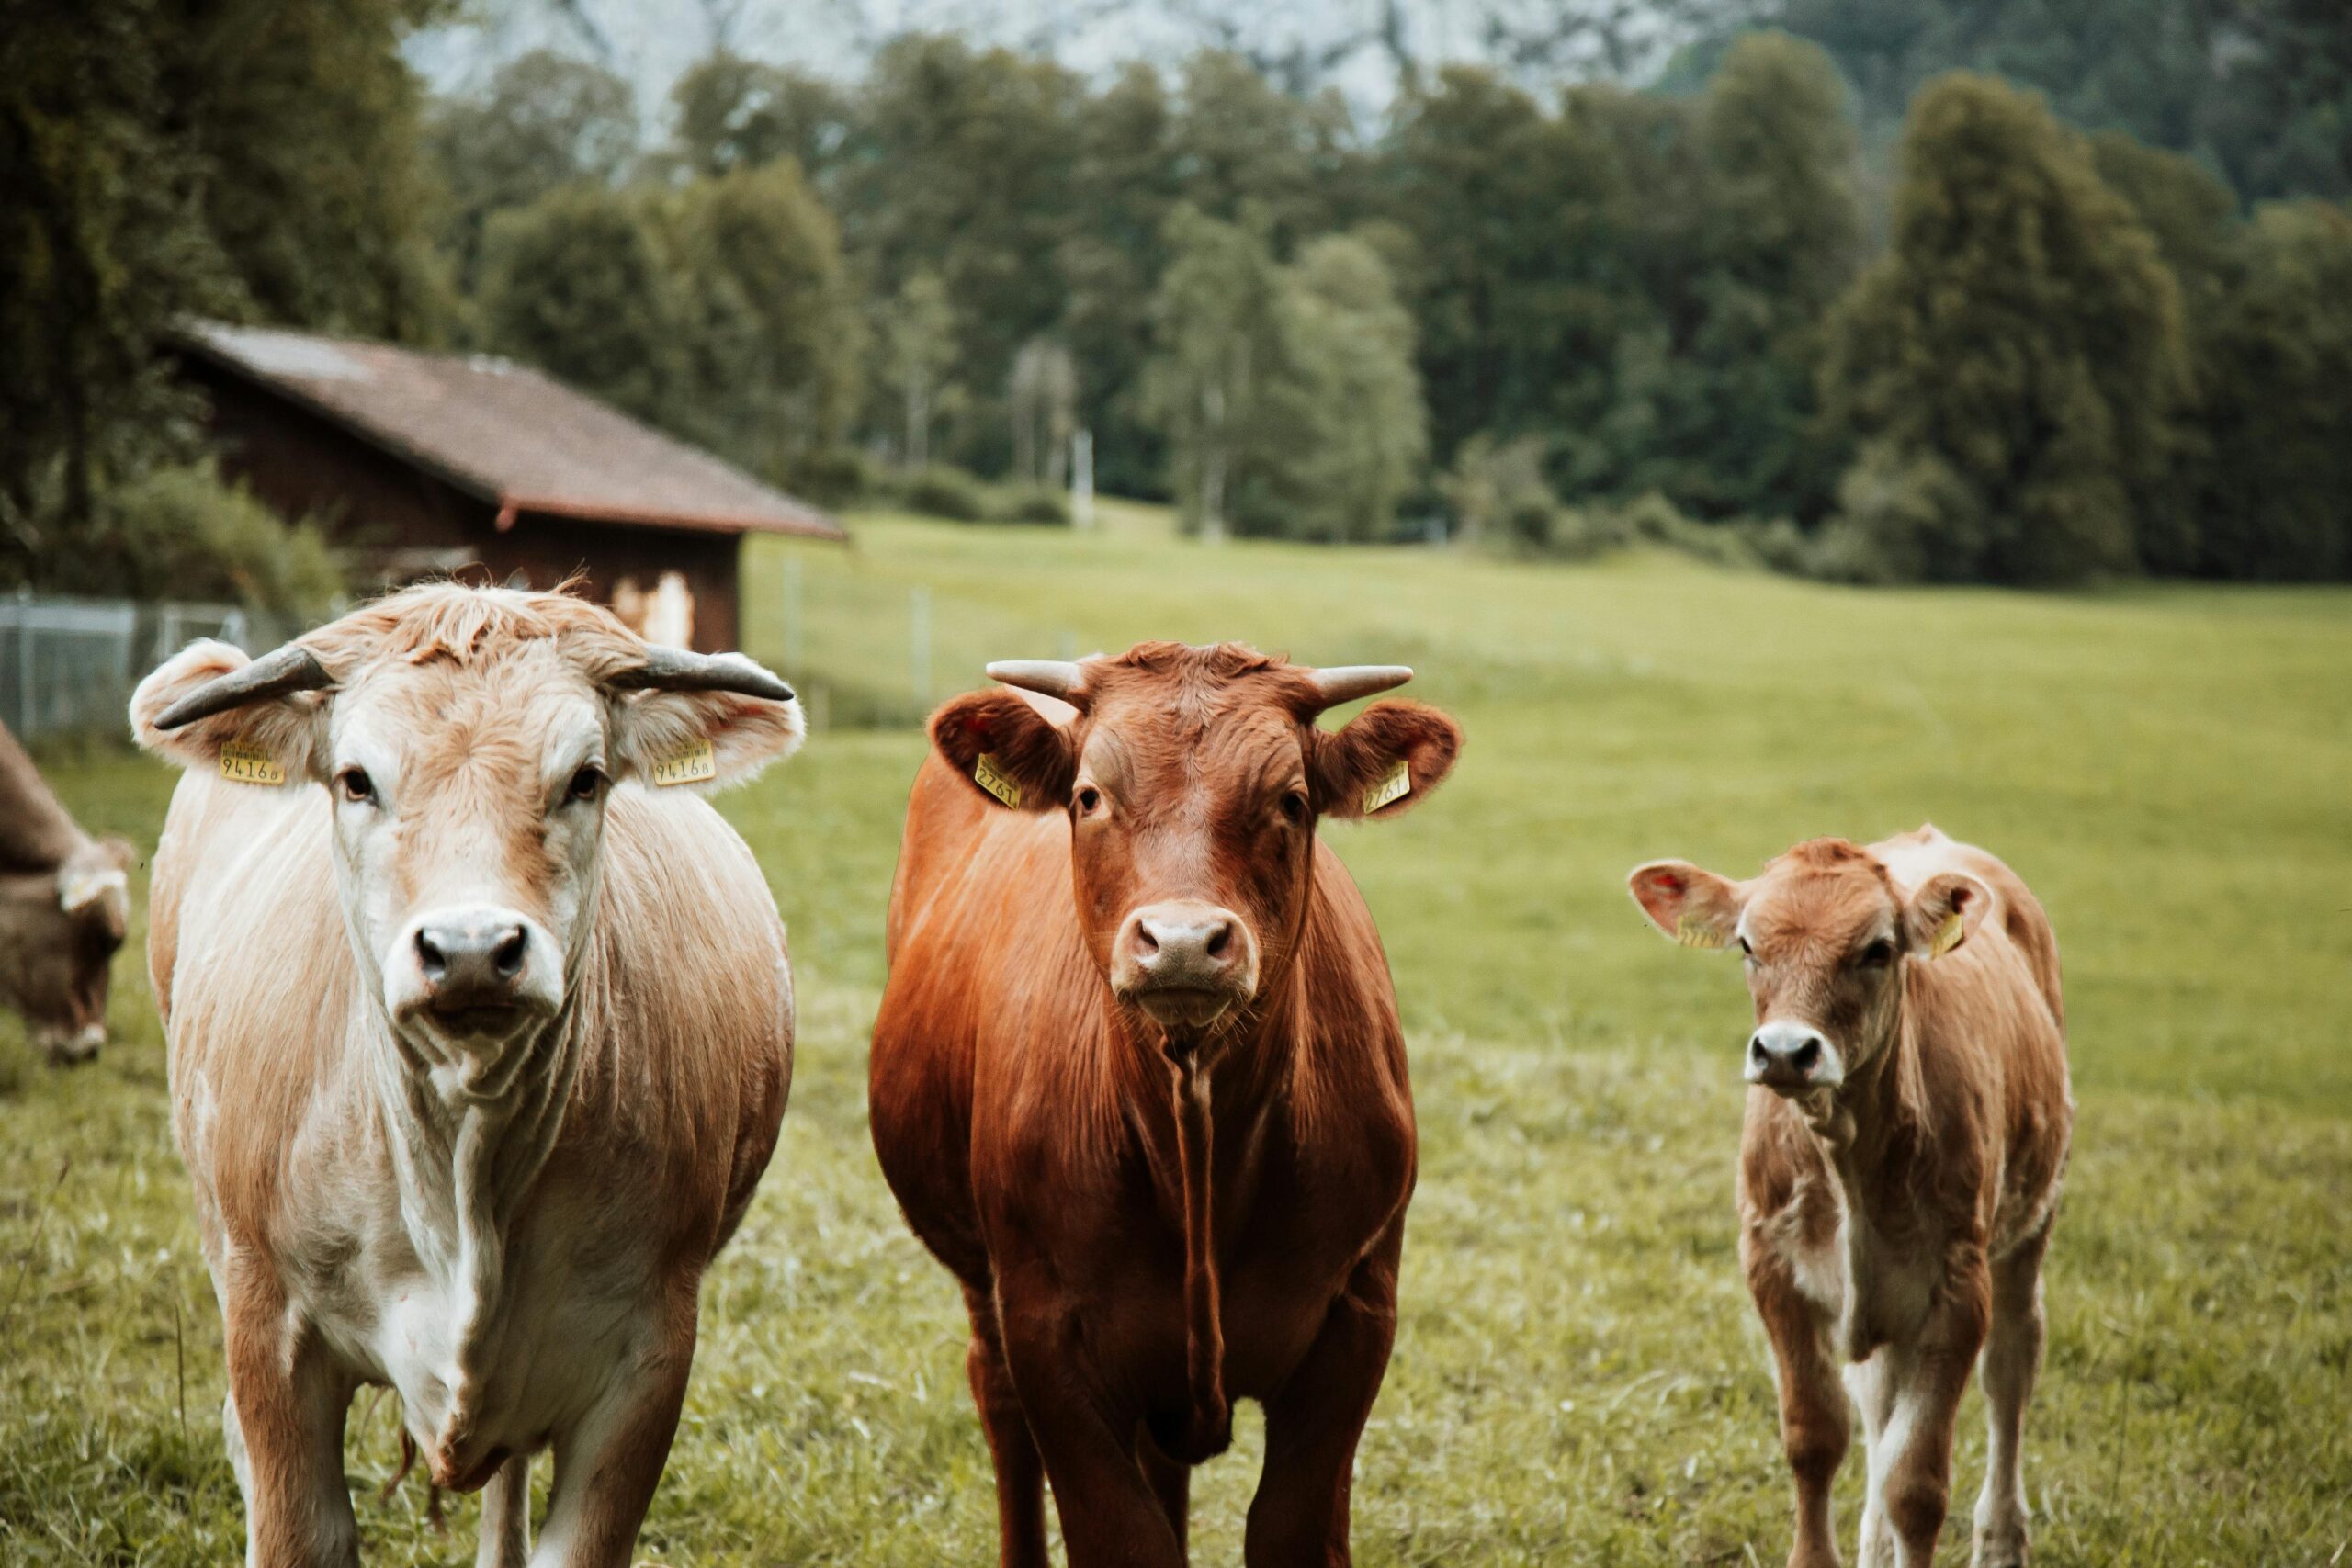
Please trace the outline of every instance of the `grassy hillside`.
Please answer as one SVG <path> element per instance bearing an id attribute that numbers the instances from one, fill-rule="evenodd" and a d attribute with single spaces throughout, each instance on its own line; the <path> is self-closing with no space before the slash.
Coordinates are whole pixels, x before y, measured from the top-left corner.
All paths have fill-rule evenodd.
<path id="1" fill-rule="evenodd" d="M 744 1234 L 713 1274 L 690 1413 L 639 1556 L 674 1563 L 979 1562 L 993 1551 L 987 1461 L 962 1383 L 960 1309 L 944 1276 L 906 1235 L 865 1144 L 864 1034 L 883 977 L 878 934 L 915 734 L 849 726 L 977 682 L 986 659 L 1118 649 L 1141 637 L 1241 637 L 1312 662 L 1406 661 L 1470 736 L 1454 781 L 1402 822 L 1329 829 L 1381 919 L 1410 1030 L 1425 1142 L 1397 1356 L 1360 1461 L 1357 1543 L 1363 1563 L 1747 1563 L 1786 1554 L 1786 1497 L 1765 1359 L 1736 1274 L 1729 1198 L 1746 1004 L 1734 968 L 1651 936 L 1621 888 L 1635 861 L 1676 853 L 1740 874 L 1802 836 L 1874 836 L 1929 819 L 2003 853 L 2048 902 L 2064 951 L 2080 1113 L 2076 1156 L 2051 1269 L 2052 1360 L 2027 1450 L 2041 1563 L 2330 1563 L 2352 1537 L 2352 1274 L 2343 1217 L 2352 1192 L 2352 1064 L 2340 1027 L 2352 954 L 2352 592 L 2163 589 L 2065 598 L 1974 592 L 1858 593 L 1642 558 L 1571 570 L 1397 552 L 1189 547 L 1133 517 L 1098 537 L 866 518 L 853 550 L 763 545 L 746 562 L 747 643 L 790 672 L 832 720 L 795 763 L 729 799 L 790 921 L 805 1000 L 801 1064 L 784 1145 Z M 163 1052 L 136 955 L 125 954 L 115 1010 L 119 1043 L 95 1070 L 54 1076 L 0 1039 L 0 1559 L 209 1563 L 232 1554 L 239 1516 L 218 1436 L 220 1334 L 164 1122 Z M 395 1460 L 390 1408 L 363 1395 L 348 1452 L 374 1561 L 468 1561 L 470 1505 L 446 1539 L 424 1526 L 422 1486 L 374 1502 Z M 170 781 L 143 760 L 100 753 L 48 760 L 83 820 L 152 844 Z M 1238 1451 L 1198 1478 L 1196 1560 L 1234 1562 L 1254 1462 L 1254 1413 Z M 1954 1498 L 1963 1521 L 1984 1447 L 1972 1396 Z M 928 670 L 917 677 L 910 621 L 916 589 L 928 596 Z M 1850 1542 L 1859 1461 L 1840 1498 Z"/>

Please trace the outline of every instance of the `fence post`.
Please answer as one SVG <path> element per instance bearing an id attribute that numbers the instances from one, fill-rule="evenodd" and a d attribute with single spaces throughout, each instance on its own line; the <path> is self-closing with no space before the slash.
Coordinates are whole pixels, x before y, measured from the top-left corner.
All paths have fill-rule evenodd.
<path id="1" fill-rule="evenodd" d="M 34 731 L 33 697 L 34 684 L 32 664 L 36 644 L 29 592 L 20 593 L 18 691 L 17 722 L 14 728 L 19 736 L 28 736 Z"/>
<path id="2" fill-rule="evenodd" d="M 1091 530 L 1094 525 L 1093 442 L 1091 428 L 1080 428 L 1072 436 L 1071 515 L 1073 526 L 1080 530 Z"/>
<path id="3" fill-rule="evenodd" d="M 796 550 L 786 554 L 784 562 L 784 629 L 785 671 L 787 677 L 797 678 L 802 674 L 803 632 L 803 595 L 802 559 Z"/>
<path id="4" fill-rule="evenodd" d="M 931 595 L 927 585 L 917 585 L 910 590 L 910 669 L 912 689 L 918 709 L 927 713 L 931 705 Z"/>

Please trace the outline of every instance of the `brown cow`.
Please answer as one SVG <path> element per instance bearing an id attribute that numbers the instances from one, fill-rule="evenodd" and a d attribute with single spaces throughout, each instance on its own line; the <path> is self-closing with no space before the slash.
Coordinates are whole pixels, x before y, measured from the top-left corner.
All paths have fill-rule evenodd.
<path id="1" fill-rule="evenodd" d="M 1183 1562 L 1190 1468 L 1227 1447 L 1232 1399 L 1257 1398 L 1267 1412 L 1266 1465 L 1247 1524 L 1250 1564 L 1346 1563 L 1352 1457 L 1391 1350 L 1405 1210 L 1416 1179 L 1413 1111 L 1392 986 L 1371 916 L 1339 859 L 1315 837 L 1318 818 L 1396 816 L 1440 784 L 1459 750 L 1455 724 L 1417 703 L 1377 703 L 1335 733 L 1314 722 L 1326 707 L 1403 682 L 1405 669 L 1312 671 L 1240 648 L 1151 643 L 1080 663 L 990 665 L 991 676 L 1062 701 L 988 690 L 944 705 L 913 792 L 889 915 L 890 978 L 872 1040 L 871 1111 L 876 1153 L 914 1231 L 961 1281 L 974 1328 L 967 1371 L 995 1460 L 1003 1562 L 1023 1568 L 1046 1563 L 1041 1480 L 1050 1479 L 1073 1568 Z"/>
<path id="2" fill-rule="evenodd" d="M 0 998 L 26 1018 L 33 1038 L 54 1065 L 73 1065 L 94 1058 L 105 1041 L 110 962 L 125 939 L 129 912 L 127 877 L 135 852 L 121 839 L 92 840 L 62 807 L 14 736 L 0 726 Z"/>
<path id="3" fill-rule="evenodd" d="M 1974 1560 L 1980 1568 L 2009 1568 L 2027 1560 L 2027 1513 L 2018 1464 L 2024 1418 L 2044 1346 L 2041 1269 L 2057 1202 L 2072 1124 L 2056 943 L 2040 902 L 1999 859 L 1926 828 L 1863 849 L 1836 839 L 1801 844 L 1742 884 L 1675 860 L 1642 865 L 1629 877 L 1634 897 L 1659 929 L 1689 945 L 1741 952 L 1758 1022 L 1744 1053 L 1748 1098 L 1739 1175 L 1740 1250 L 1748 1285 L 1775 1352 L 1784 1446 L 1797 1491 L 1792 1568 L 1836 1565 L 1829 1492 L 1850 1438 L 1849 1391 L 1863 1417 L 1869 1472 L 1860 1552 L 1863 1568 L 1926 1568 L 1947 1514 L 1954 1418 L 1971 1369 L 1982 1355 L 1990 1434 L 1987 1474 L 1975 1510 Z"/>
<path id="4" fill-rule="evenodd" d="M 155 861 L 148 957 L 169 1038 L 175 1134 L 190 1175 L 203 1247 L 223 1314 L 228 1390 L 223 1428 L 246 1506 L 250 1565 L 354 1564 L 357 1540 L 341 1450 L 346 1408 L 358 1385 L 391 1385 L 403 1404 L 403 1434 L 439 1486 L 486 1491 L 478 1562 L 485 1568 L 623 1568 L 670 1449 L 694 1355 L 701 1276 L 742 1216 L 775 1143 L 790 1073 L 793 1002 L 784 930 L 751 852 L 693 787 L 726 784 L 792 751 L 803 731 L 790 690 L 747 660 L 650 648 L 603 610 L 569 597 L 433 584 L 377 602 L 256 661 L 215 642 L 193 645 L 142 682 L 131 709 L 141 743 L 185 765 Z M 551 1447 L 555 1461 L 544 1535 L 527 1552 L 530 1456 Z"/>

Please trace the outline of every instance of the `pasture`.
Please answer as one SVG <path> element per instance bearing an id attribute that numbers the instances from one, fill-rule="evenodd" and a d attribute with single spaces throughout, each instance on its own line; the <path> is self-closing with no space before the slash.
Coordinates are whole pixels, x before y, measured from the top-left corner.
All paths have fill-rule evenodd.
<path id="1" fill-rule="evenodd" d="M 2064 952 L 2078 1120 L 2072 1175 L 2049 1267 L 2051 1358 L 2029 1430 L 2026 1472 L 2041 1564 L 2333 1564 L 2352 1558 L 2352 1057 L 2345 1029 L 2352 958 L 2352 592 L 2138 588 L 2086 595 L 1845 591 L 1635 556 L 1570 569 L 1417 551 L 1194 547 L 1133 525 L 1090 536 L 866 518 L 853 553 L 805 548 L 791 649 L 781 619 L 787 547 L 757 547 L 746 566 L 748 646 L 827 699 L 836 721 L 792 763 L 722 803 L 759 854 L 790 927 L 803 1002 L 797 1083 L 780 1151 L 743 1232 L 707 1281 L 702 1348 L 684 1423 L 638 1556 L 669 1565 L 993 1562 L 989 1466 L 963 1383 L 963 1314 L 947 1278 L 907 1235 L 872 1162 L 863 1119 L 865 1035 L 883 978 L 880 930 L 916 733 L 839 722 L 899 702 L 909 654 L 893 606 L 927 589 L 934 694 L 978 682 L 983 660 L 1121 648 L 1140 637 L 1241 637 L 1310 662 L 1405 661 L 1469 736 L 1453 781 L 1399 823 L 1326 828 L 1382 921 L 1410 1035 L 1423 1140 L 1397 1351 L 1359 1461 L 1355 1542 L 1363 1564 L 1769 1564 L 1787 1552 L 1789 1504 L 1766 1358 L 1736 1270 L 1730 1193 L 1747 1008 L 1734 964 L 1658 941 L 1622 891 L 1636 861 L 1677 853 L 1738 875 L 1800 837 L 1877 837 L 1929 819 L 2006 856 L 2046 900 Z M 136 936 L 119 964 L 111 1044 L 96 1067 L 64 1076 L 34 1066 L 11 1022 L 0 1037 L 0 1561 L 30 1563 L 217 1564 L 241 1551 L 241 1510 L 218 1430 L 221 1338 L 166 1120 L 164 1050 Z M 420 1478 L 379 1500 L 398 1460 L 389 1404 L 363 1393 L 346 1451 L 370 1562 L 469 1562 L 471 1501 L 436 1535 Z M 146 759 L 95 747 L 41 759 L 82 822 L 153 847 L 171 779 Z M 1236 1562 L 1258 1431 L 1249 1410 L 1235 1450 L 1195 1480 L 1195 1561 Z M 1981 1400 L 1969 1397 L 1943 1560 L 1962 1563 L 1982 1457 Z M 1850 1554 L 1860 1452 L 1839 1487 L 1839 1531 Z"/>

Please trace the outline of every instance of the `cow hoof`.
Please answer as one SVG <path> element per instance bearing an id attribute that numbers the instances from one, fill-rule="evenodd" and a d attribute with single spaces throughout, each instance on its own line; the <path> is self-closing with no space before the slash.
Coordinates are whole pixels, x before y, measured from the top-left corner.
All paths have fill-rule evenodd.
<path id="1" fill-rule="evenodd" d="M 1973 1568 L 2027 1568 L 2029 1558 L 2027 1537 L 2022 1529 L 2000 1530 L 1979 1529 L 1976 1533 L 1972 1558 Z"/>
<path id="2" fill-rule="evenodd" d="M 53 1068 L 71 1069 L 96 1061 L 100 1047 L 97 1043 L 85 1043 L 78 1042 L 62 1042 L 49 1043 L 44 1049 L 47 1063 Z"/>

